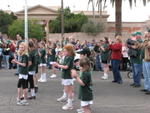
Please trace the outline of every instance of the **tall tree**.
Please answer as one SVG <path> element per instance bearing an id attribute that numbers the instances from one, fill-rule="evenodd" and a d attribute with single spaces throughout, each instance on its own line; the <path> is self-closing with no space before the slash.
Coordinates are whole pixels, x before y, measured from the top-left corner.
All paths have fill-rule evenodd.
<path id="1" fill-rule="evenodd" d="M 94 0 L 89 0 L 88 2 L 88 6 L 89 8 L 89 4 L 92 3 L 92 7 L 93 15 L 93 19 L 95 19 L 95 5 Z"/>
<path id="2" fill-rule="evenodd" d="M 0 32 L 5 33 L 7 34 L 8 32 L 8 27 L 11 23 L 12 24 L 13 21 L 17 19 L 17 17 L 12 13 L 10 14 L 3 11 L 0 11 Z"/>
<path id="3" fill-rule="evenodd" d="M 110 1 L 111 2 L 114 7 L 115 5 L 115 18 L 116 24 L 115 25 L 116 29 L 116 33 L 114 34 L 118 35 L 122 35 L 122 4 L 123 0 L 102 0 L 97 0 L 97 5 L 100 6 L 102 1 L 104 2 L 104 6 L 105 5 L 107 1 Z M 138 0 L 128 0 L 130 5 L 131 9 L 134 1 L 135 6 L 137 1 Z M 143 2 L 144 7 L 148 1 L 150 1 L 150 0 L 146 0 L 142 0 Z M 126 0 L 124 0 L 124 1 L 128 1 Z"/>

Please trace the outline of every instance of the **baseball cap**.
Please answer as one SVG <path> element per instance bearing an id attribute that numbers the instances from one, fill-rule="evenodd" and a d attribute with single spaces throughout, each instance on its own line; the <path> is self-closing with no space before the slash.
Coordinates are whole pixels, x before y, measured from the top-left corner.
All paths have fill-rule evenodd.
<path id="1" fill-rule="evenodd" d="M 86 55 L 86 53 L 88 57 L 89 56 L 91 55 L 91 52 L 89 48 L 87 47 L 84 48 L 76 53 L 81 54 L 82 54 Z"/>

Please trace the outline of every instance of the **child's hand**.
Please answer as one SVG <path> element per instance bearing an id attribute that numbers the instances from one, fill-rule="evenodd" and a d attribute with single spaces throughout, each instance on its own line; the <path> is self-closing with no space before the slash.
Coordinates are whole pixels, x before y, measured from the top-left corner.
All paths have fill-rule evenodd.
<path id="1" fill-rule="evenodd" d="M 55 61 L 52 65 L 55 67 L 58 67 L 59 64 L 56 62 Z"/>
<path id="2" fill-rule="evenodd" d="M 14 59 L 10 62 L 15 63 L 18 61 L 15 59 Z"/>
<path id="3" fill-rule="evenodd" d="M 78 74 L 77 76 L 77 71 L 75 70 L 71 70 L 71 74 L 72 78 L 77 78 Z"/>

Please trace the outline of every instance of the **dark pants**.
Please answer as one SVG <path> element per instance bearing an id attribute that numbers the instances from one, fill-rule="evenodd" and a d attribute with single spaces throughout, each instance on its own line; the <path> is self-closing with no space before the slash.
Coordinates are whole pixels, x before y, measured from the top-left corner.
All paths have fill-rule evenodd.
<path id="1" fill-rule="evenodd" d="M 0 68 L 2 68 L 2 64 L 3 56 L 1 54 L 0 59 Z"/>
<path id="2" fill-rule="evenodd" d="M 129 64 L 129 59 L 124 57 L 122 60 L 122 70 L 126 71 L 127 70 L 128 62 Z"/>
<path id="3" fill-rule="evenodd" d="M 140 86 L 141 86 L 141 82 L 142 70 L 142 64 L 136 64 L 134 63 L 132 67 L 133 67 L 133 81 L 135 85 Z"/>
<path id="4" fill-rule="evenodd" d="M 122 83 L 122 78 L 119 70 L 120 62 L 122 61 L 118 60 L 112 60 L 111 62 L 113 75 L 114 79 L 115 82 Z"/>
<path id="5" fill-rule="evenodd" d="M 95 70 L 97 71 L 101 71 L 102 69 L 101 63 L 100 60 L 100 56 L 101 55 L 97 54 L 96 59 Z"/>
<path id="6" fill-rule="evenodd" d="M 18 88 L 20 88 L 24 89 L 28 88 L 28 84 L 27 80 L 23 79 L 19 79 L 18 82 L 18 86 L 17 84 Z"/>
<path id="7" fill-rule="evenodd" d="M 30 86 L 30 89 L 33 89 L 34 87 L 34 82 L 33 75 L 29 75 L 28 78 L 28 82 Z"/>

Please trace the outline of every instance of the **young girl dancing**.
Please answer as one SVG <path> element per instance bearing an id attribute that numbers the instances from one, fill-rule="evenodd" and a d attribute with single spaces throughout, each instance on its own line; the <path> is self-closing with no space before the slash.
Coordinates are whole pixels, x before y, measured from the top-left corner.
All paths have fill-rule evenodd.
<path id="1" fill-rule="evenodd" d="M 28 105 L 27 99 L 27 95 L 28 81 L 27 82 L 28 76 L 28 55 L 27 44 L 24 42 L 22 42 L 19 46 L 18 54 L 19 58 L 18 62 L 16 59 L 11 60 L 13 61 L 11 62 L 14 63 L 18 65 L 19 65 L 19 73 L 18 88 L 18 94 L 17 101 L 17 105 Z M 22 88 L 23 90 L 24 99 L 22 100 L 21 101 L 22 93 Z"/>
<path id="2" fill-rule="evenodd" d="M 71 76 L 71 70 L 73 69 L 74 55 L 75 57 L 74 48 L 71 44 L 67 44 L 69 45 L 64 46 L 63 51 L 64 57 L 65 55 L 64 60 L 62 64 L 56 63 L 53 64 L 54 66 L 62 69 L 62 75 L 61 73 L 62 77 L 62 84 L 64 87 L 64 91 L 67 96 L 68 99 L 67 104 L 62 107 L 63 110 L 66 110 L 73 109 L 73 103 L 72 105 L 73 95 L 73 80 Z"/>
<path id="3" fill-rule="evenodd" d="M 92 83 L 91 73 L 90 66 L 90 62 L 88 58 L 84 58 L 80 59 L 80 76 L 78 76 L 76 71 L 74 70 L 72 70 L 72 77 L 76 79 L 76 81 L 80 84 L 79 91 L 79 98 L 81 101 L 81 106 L 83 111 L 79 111 L 78 113 L 91 113 L 91 110 L 90 105 L 93 104 L 93 98 Z"/>

